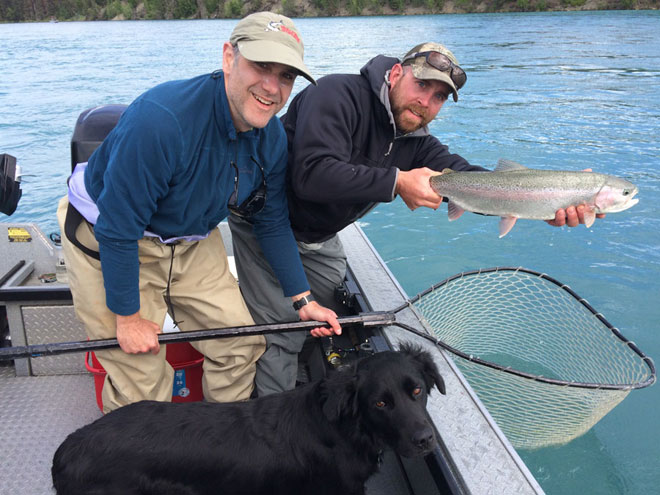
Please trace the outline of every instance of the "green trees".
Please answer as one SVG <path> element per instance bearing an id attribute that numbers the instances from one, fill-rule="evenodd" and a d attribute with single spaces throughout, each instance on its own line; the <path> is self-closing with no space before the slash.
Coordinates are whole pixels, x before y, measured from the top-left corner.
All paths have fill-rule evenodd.
<path id="1" fill-rule="evenodd" d="M 133 19 L 134 6 L 132 8 L 128 2 L 122 2 L 119 0 L 113 0 L 106 6 L 103 18 L 110 20 L 116 18 Z"/>
<path id="2" fill-rule="evenodd" d="M 0 0 L 0 22 L 14 22 L 60 20 L 158 19 L 214 18 L 239 18 L 249 13 L 264 10 L 280 12 L 291 17 L 304 16 L 370 15 L 412 13 L 469 12 L 481 11 L 490 12 L 533 11 L 577 9 L 586 7 L 586 0 L 486 0 L 485 4 L 479 0 Z M 600 0 L 598 9 L 660 9 L 660 0 Z"/>
<path id="3" fill-rule="evenodd" d="M 243 4 L 242 0 L 226 0 L 224 4 L 224 16 L 230 18 L 237 18 L 241 16 L 241 13 Z"/>
<path id="4" fill-rule="evenodd" d="M 173 17 L 179 19 L 183 19 L 190 18 L 196 15 L 198 11 L 198 7 L 195 0 L 178 0 L 174 8 L 173 13 Z"/>
<path id="5" fill-rule="evenodd" d="M 144 5 L 147 19 L 161 19 L 166 18 L 166 4 L 165 0 L 144 0 Z"/>

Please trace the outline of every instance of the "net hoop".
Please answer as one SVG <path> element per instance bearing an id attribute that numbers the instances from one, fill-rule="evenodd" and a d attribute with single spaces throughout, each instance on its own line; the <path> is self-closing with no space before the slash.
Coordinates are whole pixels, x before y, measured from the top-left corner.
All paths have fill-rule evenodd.
<path id="1" fill-rule="evenodd" d="M 550 282 L 565 291 L 585 308 L 594 316 L 618 339 L 629 347 L 636 355 L 640 357 L 648 368 L 649 374 L 648 378 L 640 382 L 625 384 L 614 384 L 571 381 L 549 378 L 529 373 L 495 363 L 464 352 L 429 334 L 424 333 L 403 323 L 395 323 L 399 326 L 417 335 L 433 342 L 440 347 L 468 361 L 523 378 L 553 385 L 589 389 L 616 390 L 624 390 L 628 391 L 648 387 L 656 382 L 656 370 L 653 360 L 639 349 L 635 343 L 629 340 L 600 313 L 595 310 L 588 302 L 569 287 L 546 274 L 520 267 L 494 267 L 490 268 L 468 271 L 454 275 L 428 288 L 394 310 L 394 314 L 406 308 L 412 309 L 422 322 L 426 321 L 414 304 L 430 293 L 456 280 L 467 276 L 506 271 L 526 273 Z"/>

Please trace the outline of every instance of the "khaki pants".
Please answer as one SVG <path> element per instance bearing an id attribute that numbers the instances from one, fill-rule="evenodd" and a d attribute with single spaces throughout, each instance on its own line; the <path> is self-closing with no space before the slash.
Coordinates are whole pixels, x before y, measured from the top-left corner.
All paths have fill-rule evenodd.
<path id="1" fill-rule="evenodd" d="M 236 281 L 228 268 L 228 261 L 219 230 L 215 228 L 208 238 L 195 242 L 181 241 L 175 245 L 165 245 L 155 238 L 146 237 L 138 241 L 139 261 L 140 316 L 162 326 L 168 309 L 164 298 L 171 266 L 170 298 L 179 327 L 182 331 L 209 328 L 249 325 L 254 324 L 241 295 Z M 171 401 L 174 371 L 165 358 L 165 345 L 158 354 L 128 354 L 119 349 L 96 352 L 97 358 L 107 372 L 103 393 L 104 412 L 108 412 L 121 406 L 144 399 Z M 248 399 L 254 386 L 255 364 L 264 351 L 266 343 L 262 335 L 199 341 L 190 344 L 204 355 L 203 393 L 207 401 L 224 402 Z M 69 283 L 77 316 L 84 325 L 90 339 L 116 338 L 116 316 L 107 308 L 100 262 L 86 255 L 62 235 L 63 252 L 68 268 Z M 91 249 L 98 250 L 92 226 L 84 220 L 77 228 L 76 236 L 81 243 Z M 59 203 L 57 215 L 62 233 L 69 200 L 65 196 Z"/>

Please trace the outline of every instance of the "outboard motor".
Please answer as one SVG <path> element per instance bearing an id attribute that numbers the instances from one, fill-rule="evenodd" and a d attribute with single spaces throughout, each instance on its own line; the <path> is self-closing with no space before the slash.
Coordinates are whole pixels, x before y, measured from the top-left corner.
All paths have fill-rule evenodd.
<path id="1" fill-rule="evenodd" d="M 16 164 L 16 158 L 8 154 L 0 154 L 0 212 L 9 215 L 14 214 L 22 194 L 20 186 L 20 168 Z"/>
<path id="2" fill-rule="evenodd" d="M 86 162 L 94 151 L 102 142 L 112 129 L 114 128 L 127 106 L 118 104 L 109 104 L 88 109 L 82 112 L 77 120 L 71 142 L 71 172 L 77 163 Z"/>

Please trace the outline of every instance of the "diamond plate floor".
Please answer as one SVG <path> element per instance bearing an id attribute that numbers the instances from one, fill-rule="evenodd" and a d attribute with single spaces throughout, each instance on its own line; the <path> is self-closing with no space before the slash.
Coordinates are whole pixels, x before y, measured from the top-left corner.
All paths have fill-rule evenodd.
<path id="1" fill-rule="evenodd" d="M 102 416 L 96 404 L 92 375 L 70 375 L 27 377 L 16 377 L 4 367 L 0 376 L 0 495 L 53 495 L 50 472 L 53 453 L 70 432 Z"/>

